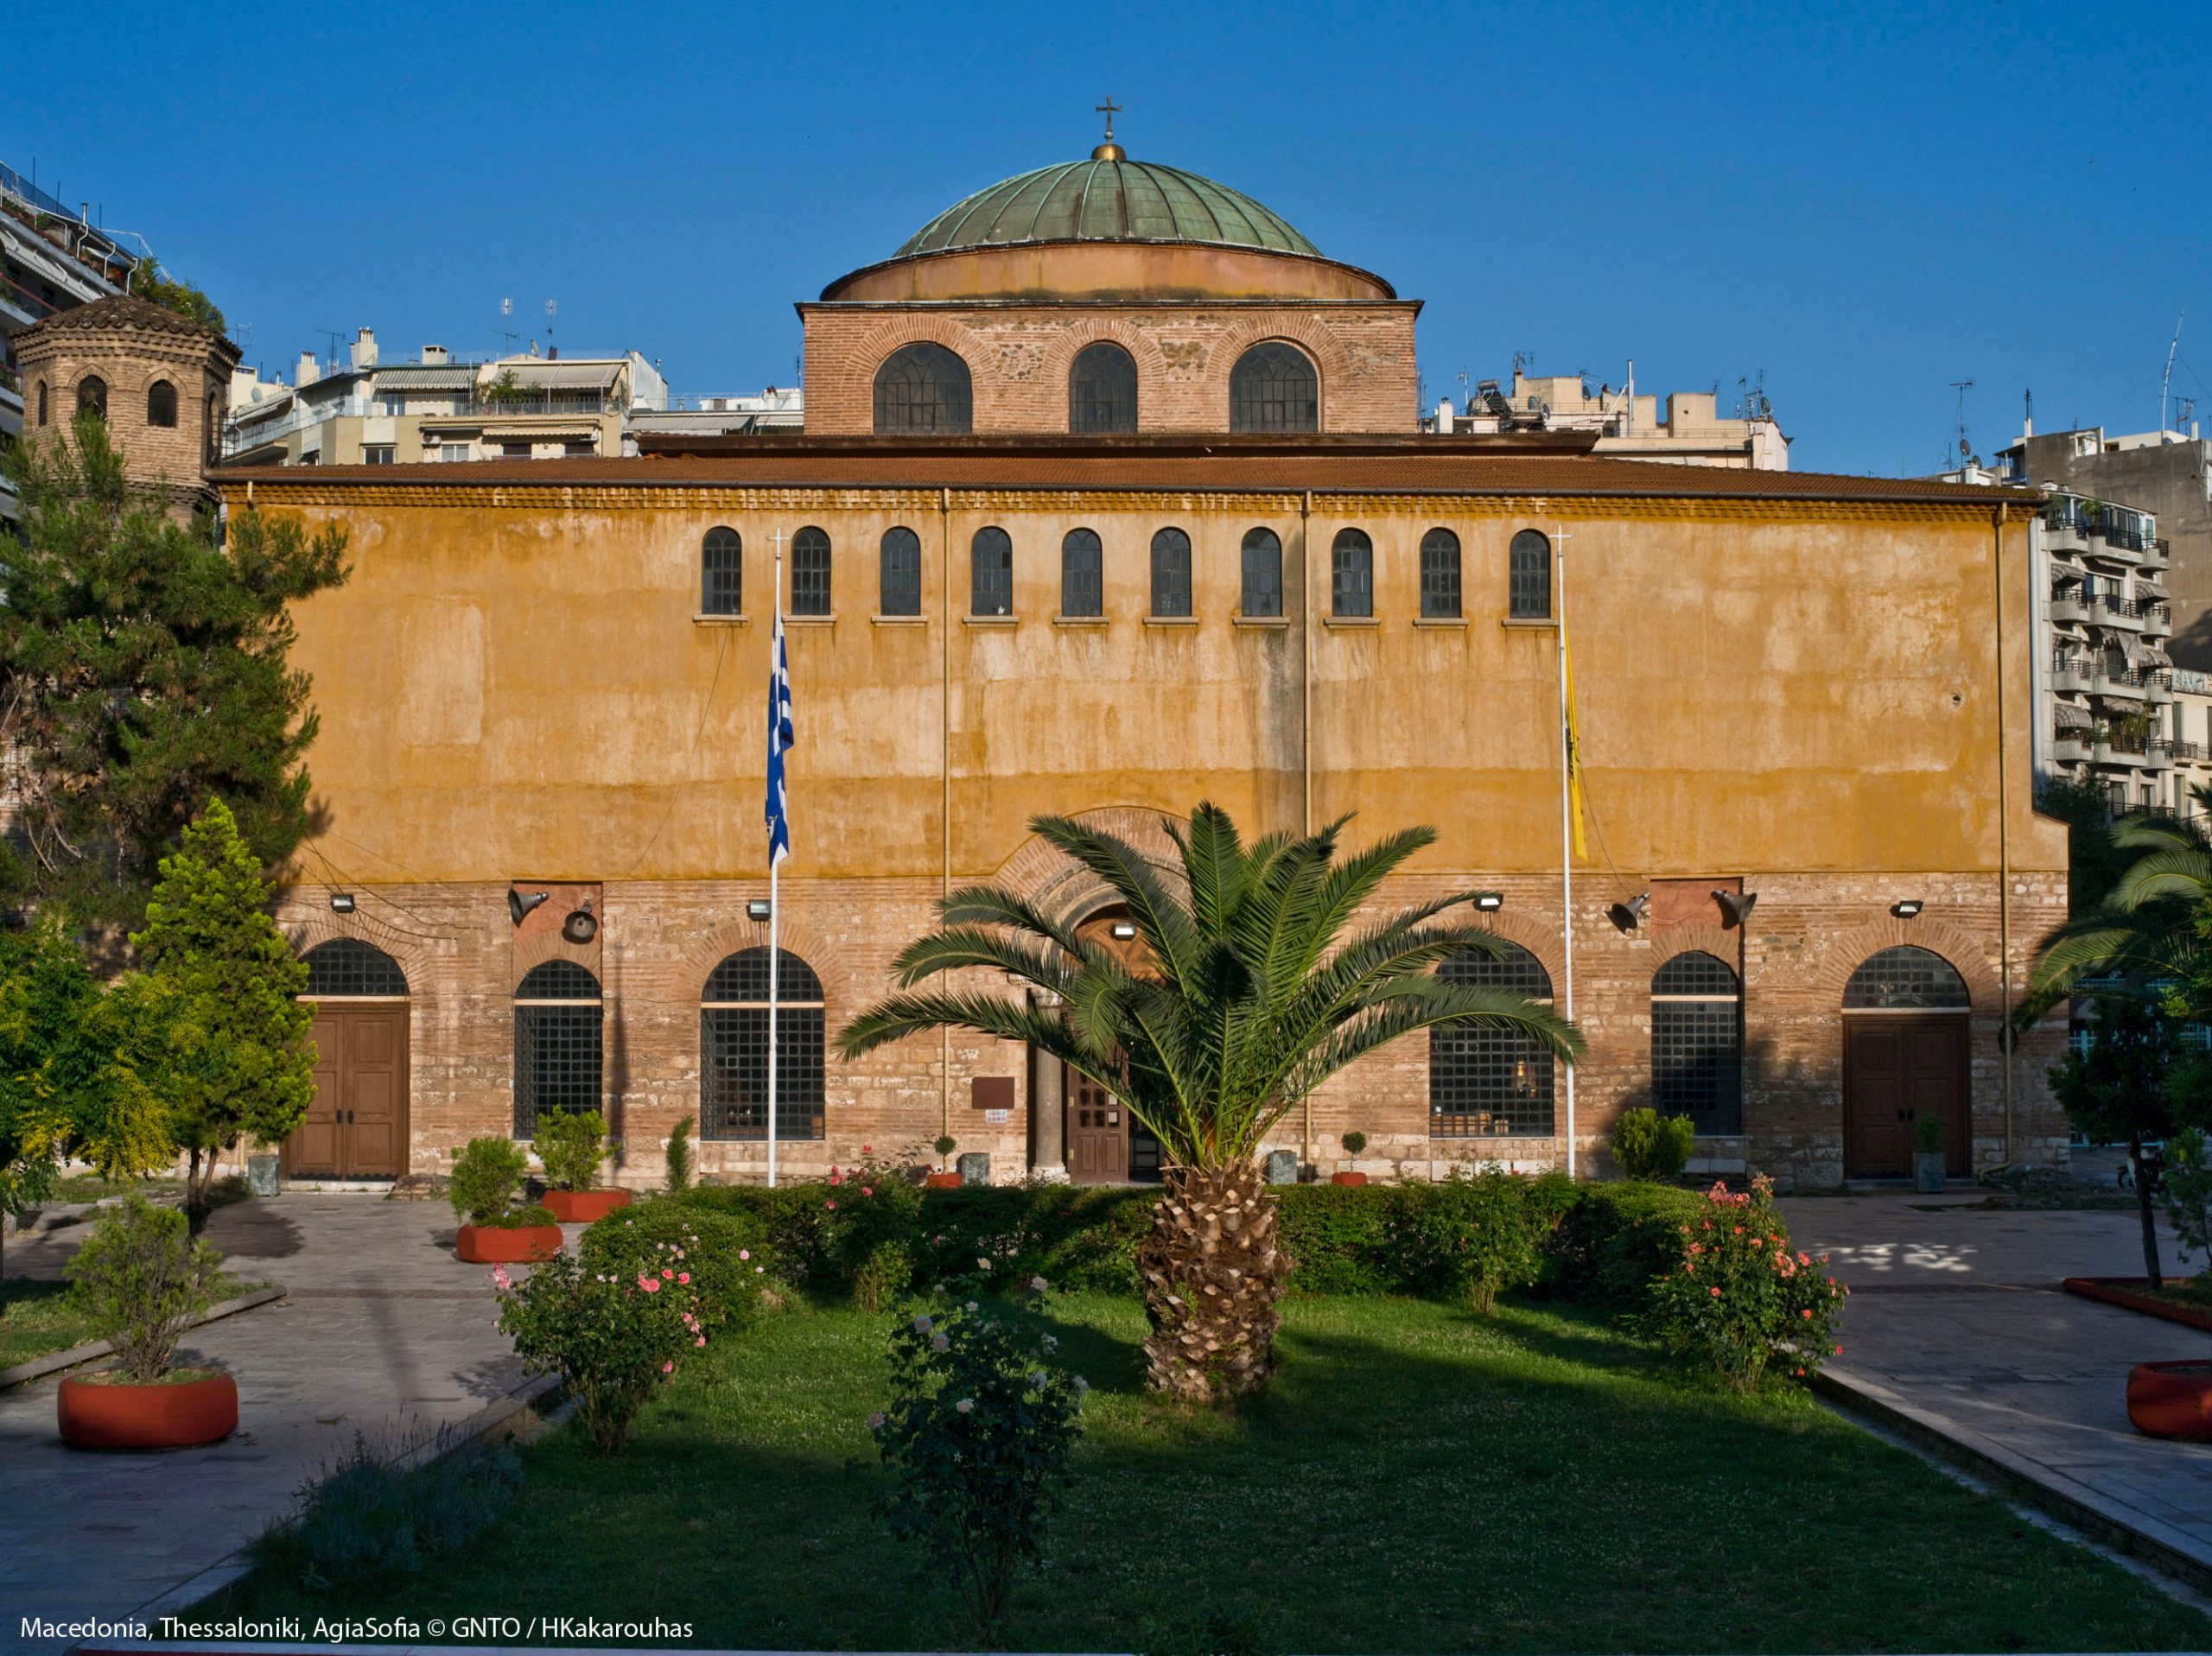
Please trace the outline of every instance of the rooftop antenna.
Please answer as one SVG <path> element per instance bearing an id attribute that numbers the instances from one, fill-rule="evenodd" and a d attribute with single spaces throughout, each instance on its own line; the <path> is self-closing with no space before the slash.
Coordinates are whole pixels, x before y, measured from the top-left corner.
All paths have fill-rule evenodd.
<path id="1" fill-rule="evenodd" d="M 2032 391 L 2031 388 L 2024 390 L 2024 409 L 2023 437 L 2033 436 L 2032 399 Z"/>
<path id="2" fill-rule="evenodd" d="M 2171 372 L 2177 350 L 2178 339 L 2186 314 L 2185 308 L 2178 318 L 2165 363 L 2164 374 L 2162 383 L 2161 408 L 2159 430 L 2166 430 Z"/>
<path id="3" fill-rule="evenodd" d="M 1964 395 L 1966 390 L 1973 388 L 1974 382 L 1969 379 L 1957 382 L 1949 382 L 1950 386 L 1957 394 L 1957 409 L 1955 430 L 1957 457 L 1962 466 L 1971 456 L 1971 448 L 1967 438 L 1964 414 Z"/>
<path id="4" fill-rule="evenodd" d="M 340 369 L 340 341 L 344 336 L 345 330 L 321 329 L 316 331 L 323 333 L 328 341 L 328 353 L 327 358 L 328 371 L 334 375 Z"/>
<path id="5" fill-rule="evenodd" d="M 554 321 L 557 313 L 557 301 L 550 298 L 544 301 L 544 310 L 547 320 L 546 327 L 547 338 L 550 345 L 552 338 L 554 328 Z"/>
<path id="6" fill-rule="evenodd" d="M 505 355 L 512 355 L 515 340 L 521 337 L 518 333 L 505 328 L 496 328 L 492 330 L 503 339 Z M 502 297 L 499 302 L 499 312 L 504 319 L 512 315 L 512 301 L 511 297 Z"/>

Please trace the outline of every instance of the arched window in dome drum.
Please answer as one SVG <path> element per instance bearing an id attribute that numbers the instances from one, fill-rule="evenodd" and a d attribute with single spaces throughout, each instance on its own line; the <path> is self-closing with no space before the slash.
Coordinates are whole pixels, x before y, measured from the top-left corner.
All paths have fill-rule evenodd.
<path id="1" fill-rule="evenodd" d="M 1154 535 L 1151 546 L 1151 615 L 1160 618 L 1187 618 L 1192 614 L 1192 545 L 1188 536 L 1180 528 L 1163 528 Z"/>
<path id="2" fill-rule="evenodd" d="M 920 579 L 920 542 L 914 530 L 904 526 L 895 526 L 884 532 L 880 543 L 879 613 L 885 616 L 918 616 L 921 612 Z"/>
<path id="3" fill-rule="evenodd" d="M 1111 342 L 1099 341 L 1077 353 L 1070 370 L 1069 431 L 1078 434 L 1135 432 L 1137 428 L 1137 375 L 1134 359 L 1125 349 Z"/>
<path id="4" fill-rule="evenodd" d="M 1332 612 L 1336 618 L 1370 619 L 1373 614 L 1372 586 L 1373 550 L 1370 537 L 1357 528 L 1345 528 L 1334 537 L 1332 557 Z"/>
<path id="5" fill-rule="evenodd" d="M 1240 613 L 1246 618 L 1264 619 L 1280 618 L 1283 615 L 1282 553 L 1280 537 L 1269 528 L 1256 527 L 1246 532 L 1242 543 L 1242 595 Z"/>
<path id="6" fill-rule="evenodd" d="M 148 389 L 146 417 L 149 426 L 173 429 L 177 424 L 177 394 L 174 385 L 164 380 L 156 380 Z"/>
<path id="7" fill-rule="evenodd" d="M 518 1139 L 533 1139 L 538 1118 L 551 1109 L 575 1113 L 601 1108 L 602 1012 L 600 985 L 592 973 L 572 961 L 556 958 L 534 966 L 519 984 L 514 996 L 513 1135 Z"/>
<path id="8" fill-rule="evenodd" d="M 1529 1037 L 1481 1025 L 1445 1025 L 1430 1031 L 1429 1091 L 1432 1135 L 1440 1137 L 1548 1136 L 1554 1132 L 1554 1068 L 1551 1054 Z M 1497 956 L 1468 949 L 1449 956 L 1436 968 L 1436 976 L 1445 983 L 1500 989 L 1548 1006 L 1554 993 L 1548 974 L 1533 953 L 1501 939 L 1503 952 Z"/>
<path id="9" fill-rule="evenodd" d="M 741 539 L 736 531 L 723 525 L 709 530 L 703 538 L 702 552 L 702 613 L 707 615 L 738 615 L 742 613 L 742 566 Z"/>
<path id="10" fill-rule="evenodd" d="M 1069 531 L 1063 540 L 1061 614 L 1070 618 L 1095 618 L 1103 615 L 1103 552 L 1099 536 L 1089 528 L 1078 528 Z"/>
<path id="11" fill-rule="evenodd" d="M 977 530 L 971 542 L 971 615 L 980 617 L 1011 616 L 1013 612 L 1011 576 L 1011 539 L 1005 530 L 988 525 Z"/>
<path id="12" fill-rule="evenodd" d="M 1249 349 L 1232 368 L 1230 383 L 1230 426 L 1234 432 L 1316 432 L 1319 428 L 1319 378 L 1312 360 L 1294 346 L 1281 341 L 1265 341 Z"/>
<path id="13" fill-rule="evenodd" d="M 1461 549 L 1459 538 L 1452 530 L 1439 527 L 1426 533 L 1421 544 L 1421 614 L 1426 619 L 1459 619 L 1462 613 L 1461 576 Z"/>
<path id="14" fill-rule="evenodd" d="M 104 422 L 107 416 L 108 389 L 106 382 L 98 375 L 88 375 L 79 382 L 76 388 L 76 414 L 80 416 L 89 415 Z"/>
<path id="15" fill-rule="evenodd" d="M 896 350 L 878 369 L 874 386 L 874 429 L 878 435 L 913 434 L 966 435 L 972 430 L 972 389 L 969 367 L 957 353 L 934 342 L 918 342 Z"/>
<path id="16" fill-rule="evenodd" d="M 700 1018 L 700 1127 L 702 1139 L 766 1139 L 767 1125 L 766 1088 L 769 1006 L 769 951 L 754 947 L 728 956 L 711 972 L 702 991 Z M 779 1140 L 823 1139 L 825 1130 L 824 998 L 822 984 L 812 968 L 796 954 L 779 949 L 776 1016 L 777 1088 L 776 1134 Z"/>
<path id="17" fill-rule="evenodd" d="M 831 612 L 831 542 L 826 532 L 817 526 L 801 528 L 792 538 L 791 615 L 798 616 L 829 616 Z"/>

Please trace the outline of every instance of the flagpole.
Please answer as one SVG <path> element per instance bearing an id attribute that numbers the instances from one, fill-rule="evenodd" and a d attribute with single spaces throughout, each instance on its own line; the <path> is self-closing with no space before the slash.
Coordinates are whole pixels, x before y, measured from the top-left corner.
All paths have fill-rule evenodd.
<path id="1" fill-rule="evenodd" d="M 1561 777 L 1560 812 L 1562 881 L 1562 920 L 1565 1018 L 1572 1023 L 1574 1007 L 1572 874 L 1573 848 L 1571 806 L 1573 770 L 1571 694 L 1568 677 L 1566 592 L 1566 533 L 1555 524 Z M 1565 1172 L 1571 1180 L 1576 1174 L 1576 1067 L 1571 1055 L 1565 1061 Z"/>
<path id="2" fill-rule="evenodd" d="M 772 1190 L 778 1184 L 777 1145 L 779 998 L 780 974 L 779 875 L 780 858 L 772 828 L 769 845 L 771 889 L 769 904 L 768 964 L 769 980 L 766 1106 L 767 1183 Z M 783 537 L 779 530 L 774 538 L 772 603 L 772 685 L 784 673 L 781 603 L 781 581 L 783 568 Z M 772 753 L 778 740 L 775 707 L 772 704 L 769 739 Z"/>

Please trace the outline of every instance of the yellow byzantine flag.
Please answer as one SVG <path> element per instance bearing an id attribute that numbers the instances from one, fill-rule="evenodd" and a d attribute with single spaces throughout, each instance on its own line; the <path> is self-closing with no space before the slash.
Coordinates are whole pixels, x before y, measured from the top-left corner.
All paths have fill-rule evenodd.
<path id="1" fill-rule="evenodd" d="M 1560 621 L 1562 676 L 1562 697 L 1565 723 L 1566 780 L 1571 817 L 1571 841 L 1573 856 L 1586 860 L 1580 739 L 1575 709 L 1572 657 L 1563 616 Z"/>

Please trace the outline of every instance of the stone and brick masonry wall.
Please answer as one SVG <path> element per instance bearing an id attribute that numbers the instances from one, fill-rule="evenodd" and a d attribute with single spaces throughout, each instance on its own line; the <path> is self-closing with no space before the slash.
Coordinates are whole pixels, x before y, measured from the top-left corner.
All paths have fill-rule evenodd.
<path id="1" fill-rule="evenodd" d="M 1717 955 L 1743 974 L 1745 1030 L 1744 1139 L 1700 1144 L 1713 1171 L 1767 1171 L 1785 1188 L 1832 1188 L 1843 1178 L 1840 998 L 1852 969 L 1878 950 L 1904 942 L 1935 949 L 1958 968 L 1972 993 L 1972 1086 L 1976 1167 L 2006 1160 L 1996 880 L 1987 876 L 1800 875 L 1746 878 L 1759 903 L 1741 931 L 1696 919 L 1619 934 L 1604 911 L 1627 892 L 1592 874 L 1577 882 L 1575 1017 L 1590 1045 L 1579 1075 L 1578 1157 L 1585 1171 L 1605 1170 L 1605 1141 L 1619 1111 L 1649 1097 L 1649 978 L 1669 956 L 1695 947 Z M 619 1182 L 649 1188 L 662 1177 L 662 1149 L 676 1120 L 699 1111 L 699 997 L 709 972 L 727 954 L 766 943 L 766 925 L 744 918 L 747 900 L 766 896 L 764 882 L 608 882 L 601 889 L 599 937 L 582 949 L 561 942 L 556 925 L 512 927 L 504 885 L 354 886 L 355 912 L 331 914 L 325 887 L 289 891 L 279 917 L 302 949 L 334 936 L 358 936 L 392 954 L 407 974 L 412 999 L 410 1132 L 413 1171 L 439 1173 L 468 1138 L 511 1130 L 513 985 L 537 960 L 567 955 L 598 973 L 605 993 L 605 1075 Z M 863 1145 L 931 1158 L 926 1145 L 948 1127 L 963 1152 L 988 1152 L 995 1179 L 1020 1178 L 1027 1167 L 1029 1066 L 1023 1049 L 957 1033 L 910 1040 L 853 1063 L 828 1060 L 827 1139 L 780 1146 L 779 1165 L 801 1177 L 854 1160 Z M 1351 1166 L 1338 1138 L 1356 1128 L 1370 1139 L 1358 1168 L 1383 1177 L 1432 1177 L 1492 1161 L 1529 1171 L 1562 1162 L 1562 1139 L 1431 1139 L 1427 1131 L 1427 1041 L 1417 1036 L 1374 1055 L 1327 1084 L 1311 1101 L 1311 1149 L 1322 1172 Z M 888 961 L 932 922 L 936 881 L 810 882 L 795 878 L 783 885 L 782 942 L 822 979 L 829 1034 L 889 987 Z M 2063 1029 L 2046 1025 L 2024 1040 L 2012 1063 L 2012 1159 L 2060 1160 L 2067 1137 L 2044 1077 L 2063 1046 Z M 1503 877 L 1465 881 L 1506 894 L 1494 928 L 1536 955 L 1560 986 L 1557 879 Z M 2012 929 L 2016 995 L 2034 942 L 2063 915 L 2063 881 L 2040 875 L 2016 879 Z M 766 1166 L 763 1144 L 702 1141 L 700 1170 L 734 1181 L 759 1177 Z M 1016 1107 L 995 1126 L 970 1106 L 972 1080 L 985 1075 L 1014 1077 Z M 1272 1135 L 1277 1147 L 1306 1149 L 1307 1114 L 1296 1110 Z M 1443 879 L 1402 879 L 1386 895 L 1395 904 L 1445 890 Z M 1903 896 L 1926 904 L 1916 920 L 1892 919 L 1888 907 Z M 1004 993 L 1009 986 L 978 977 L 974 987 Z"/>

